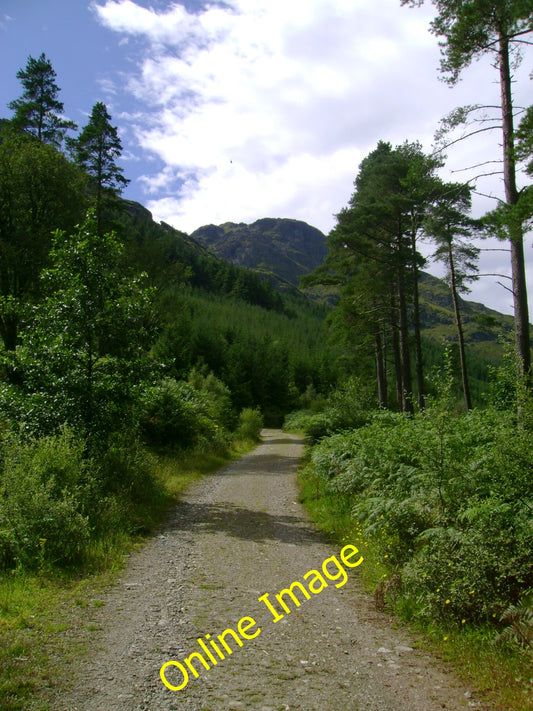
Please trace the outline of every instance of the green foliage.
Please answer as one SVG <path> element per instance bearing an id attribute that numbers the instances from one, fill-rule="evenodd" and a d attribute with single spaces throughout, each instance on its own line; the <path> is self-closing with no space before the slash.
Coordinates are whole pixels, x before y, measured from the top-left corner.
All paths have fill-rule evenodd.
<path id="1" fill-rule="evenodd" d="M 432 33 L 445 39 L 441 43 L 442 51 L 441 69 L 450 84 L 458 83 L 460 72 L 471 64 L 473 60 L 486 53 L 490 52 L 499 36 L 511 41 L 516 37 L 533 30 L 533 23 L 530 4 L 523 0 L 477 0 L 467 3 L 459 3 L 454 0 L 431 0 L 439 13 L 431 24 Z M 424 0 L 401 0 L 402 5 L 418 6 L 423 4 Z"/>
<path id="2" fill-rule="evenodd" d="M 533 106 L 530 105 L 522 117 L 516 134 L 517 142 L 516 150 L 517 152 L 517 158 L 524 161 L 528 161 L 526 165 L 526 172 L 533 177 Z"/>
<path id="3" fill-rule="evenodd" d="M 339 301 L 332 320 L 335 330 L 356 349 L 360 360 L 374 358 L 377 384 L 378 405 L 388 407 L 387 374 L 388 350 L 392 350 L 398 405 L 403 411 L 410 412 L 413 408 L 413 391 L 410 349 L 410 326 L 415 330 L 415 344 L 420 342 L 420 316 L 418 294 L 419 272 L 424 263 L 416 244 L 425 214 L 434 200 L 437 180 L 435 174 L 439 161 L 434 157 L 425 155 L 418 143 L 405 143 L 393 149 L 389 143 L 380 140 L 377 146 L 362 162 L 354 183 L 356 188 L 347 206 L 337 216 L 337 224 L 328 236 L 329 254 L 324 265 L 303 282 L 309 284 L 331 284 L 334 278 L 341 287 Z M 422 350 L 417 346 L 415 350 L 419 406 L 423 406 L 424 384 Z"/>
<path id="4" fill-rule="evenodd" d="M 211 419 L 221 425 L 229 427 L 232 423 L 234 419 L 231 401 L 231 392 L 229 388 L 211 372 L 195 368 L 189 374 L 188 381 L 191 386 L 203 396 L 206 404 L 206 412 Z"/>
<path id="5" fill-rule="evenodd" d="M 515 413 L 492 409 L 458 413 L 453 390 L 453 379 L 449 364 L 440 372 L 434 387 L 437 396 L 430 399 L 425 412 L 413 417 L 385 412 L 374 413 L 368 424 L 358 429 L 323 438 L 311 451 L 312 471 L 330 491 L 352 500 L 354 520 L 363 526 L 365 539 L 369 541 L 396 582 L 390 586 L 389 601 L 407 616 L 427 621 L 438 620 L 456 623 L 488 621 L 495 624 L 509 605 L 517 603 L 521 595 L 533 585 L 531 558 L 533 551 L 533 489 L 530 473 L 530 463 L 533 457 L 533 432 L 526 417 L 517 430 Z"/>
<path id="6" fill-rule="evenodd" d="M 516 147 L 520 158 L 527 158 L 528 147 L 529 119 L 526 114 L 517 143 L 514 129 L 513 86 L 513 65 L 521 60 L 521 45 L 530 43 L 524 37 L 533 32 L 533 17 L 529 0 L 472 0 L 466 3 L 454 0 L 432 0 L 438 12 L 431 24 L 432 32 L 441 38 L 441 70 L 450 85 L 455 85 L 459 80 L 461 72 L 475 60 L 489 53 L 496 58 L 492 66 L 498 72 L 501 114 L 474 119 L 472 131 L 458 139 L 467 138 L 483 131 L 502 130 L 503 164 L 502 173 L 506 199 L 500 202 L 498 208 L 486 216 L 485 223 L 491 233 L 510 241 L 516 339 L 521 373 L 529 373 L 531 365 L 531 353 L 528 316 L 528 297 L 526 284 L 523 239 L 524 235 L 531 223 L 531 209 L 533 198 L 531 189 L 519 190 L 517 186 Z M 450 129 L 464 122 L 472 111 L 498 108 L 494 106 L 483 107 L 474 105 L 455 112 L 448 121 Z M 401 0 L 402 5 L 421 6 L 425 0 Z M 484 128 L 478 129 L 475 122 L 487 123 Z"/>
<path id="7" fill-rule="evenodd" d="M 146 271 L 152 283 L 157 286 L 174 288 L 178 284 L 186 283 L 195 288 L 213 294 L 221 295 L 261 307 L 267 310 L 290 314 L 290 309 L 281 294 L 266 280 L 262 278 L 257 272 L 239 267 L 216 257 L 200 247 L 196 242 L 183 233 L 164 223 L 156 224 L 149 212 L 136 203 L 120 203 L 124 208 L 117 217 L 118 229 L 124 236 L 130 261 L 134 269 Z"/>
<path id="8" fill-rule="evenodd" d="M 65 423 L 78 428 L 94 442 L 99 439 L 105 441 L 105 434 L 128 424 L 127 414 L 131 408 L 139 380 L 146 373 L 147 365 L 143 357 L 151 344 L 153 326 L 151 308 L 152 292 L 143 287 L 142 279 L 123 273 L 120 267 L 121 244 L 113 234 L 98 235 L 92 214 L 69 238 L 62 232 L 56 232 L 51 258 L 52 267 L 42 275 L 43 287 L 48 295 L 34 309 L 16 355 L 16 363 L 22 375 L 20 385 L 4 385 L 0 398 L 9 414 L 31 433 L 49 434 Z"/>
<path id="9" fill-rule="evenodd" d="M 116 127 L 111 125 L 111 118 L 105 105 L 101 102 L 97 102 L 93 107 L 88 123 L 76 139 L 70 140 L 68 144 L 77 164 L 84 169 L 90 179 L 90 185 L 95 206 L 98 232 L 100 235 L 103 230 L 104 210 L 109 204 L 113 204 L 116 198 L 129 181 L 124 177 L 122 168 L 116 165 L 116 160 L 121 156 L 122 146 Z"/>
<path id="10" fill-rule="evenodd" d="M 533 607 L 525 601 L 522 601 L 515 605 L 510 605 L 504 612 L 501 618 L 501 622 L 506 623 L 507 625 L 498 640 L 511 640 L 523 647 L 533 648 Z"/>
<path id="11" fill-rule="evenodd" d="M 24 90 L 21 98 L 11 101 L 8 107 L 15 112 L 12 121 L 15 127 L 37 138 L 39 142 L 50 144 L 57 147 L 61 145 L 66 130 L 76 128 L 76 124 L 63 118 L 63 103 L 58 100 L 59 88 L 55 82 L 56 74 L 49 60 L 43 52 L 37 60 L 30 56 L 25 68 L 17 71 L 17 78 L 21 80 Z"/>
<path id="12" fill-rule="evenodd" d="M 328 344 L 323 308 L 300 304 L 296 318 L 239 301 L 216 298 L 212 295 L 185 287 L 173 290 L 166 301 L 166 324 L 152 350 L 153 359 L 163 368 L 165 373 L 176 379 L 187 378 L 191 368 L 208 369 L 229 388 L 233 410 L 237 412 L 244 408 L 259 406 L 268 424 L 280 425 L 284 414 L 293 408 L 298 397 L 310 387 L 320 392 L 327 391 L 338 377 L 338 347 Z"/>
<path id="13" fill-rule="evenodd" d="M 81 567 L 92 559 L 99 542 L 105 548 L 112 539 L 148 531 L 165 499 L 162 482 L 155 474 L 152 461 L 133 433 L 115 433 L 108 438 L 106 450 L 87 458 L 85 441 L 75 436 L 71 430 L 64 429 L 57 434 L 23 441 L 10 434 L 2 440 L 0 471 L 0 568 L 52 569 L 56 567 Z"/>
<path id="14" fill-rule="evenodd" d="M 0 272 L 0 334 L 6 348 L 12 350 L 16 348 L 19 325 L 26 304 L 35 300 L 40 294 L 39 274 L 48 263 L 52 232 L 58 228 L 70 231 L 83 216 L 85 201 L 85 178 L 82 172 L 51 146 L 40 143 L 24 135 L 6 131 L 4 136 L 0 138 L 0 247 L 2 255 L 2 268 Z"/>
<path id="15" fill-rule="evenodd" d="M 284 427 L 287 429 L 304 430 L 312 444 L 323 438 L 340 431 L 354 429 L 364 426 L 370 418 L 373 406 L 372 392 L 360 377 L 351 376 L 338 385 L 325 400 L 319 401 L 319 411 L 307 410 L 291 413 L 285 420 Z"/>
<path id="16" fill-rule="evenodd" d="M 82 457 L 83 443 L 77 440 L 70 431 L 65 431 L 60 434 L 20 444 L 13 437 L 2 442 L 2 460 L 0 476 L 0 562 L 1 566 L 40 567 L 47 565 L 65 566 L 82 563 L 90 531 L 88 517 L 82 510 L 82 503 L 85 493 L 87 469 Z"/>
<path id="17" fill-rule="evenodd" d="M 238 439 L 256 441 L 260 441 L 260 434 L 263 427 L 263 418 L 260 409 L 244 408 L 239 415 L 238 425 L 234 435 L 235 439 L 240 440 Z"/>
<path id="18" fill-rule="evenodd" d="M 192 448 L 204 441 L 223 444 L 224 438 L 223 428 L 225 423 L 218 420 L 227 412 L 228 402 L 227 389 L 213 378 L 207 378 L 200 385 L 201 389 L 197 389 L 190 383 L 168 379 L 146 390 L 141 397 L 140 408 L 140 422 L 141 432 L 148 442 L 155 445 L 182 448 Z M 194 379 L 199 380 L 196 374 Z"/>

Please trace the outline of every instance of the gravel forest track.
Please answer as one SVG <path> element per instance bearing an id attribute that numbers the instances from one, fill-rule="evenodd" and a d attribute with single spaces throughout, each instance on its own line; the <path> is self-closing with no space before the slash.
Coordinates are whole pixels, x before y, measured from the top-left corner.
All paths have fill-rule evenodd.
<path id="1" fill-rule="evenodd" d="M 393 628 L 387 615 L 377 612 L 358 582 L 360 567 L 347 569 L 348 581 L 339 589 L 331 579 L 327 588 L 305 600 L 276 624 L 266 606 L 257 599 L 267 592 L 274 601 L 275 595 L 312 569 L 320 570 L 324 559 L 339 555 L 340 549 L 324 541 L 297 500 L 296 472 L 303 447 L 301 438 L 275 430 L 264 430 L 262 442 L 253 452 L 191 487 L 171 514 L 164 528 L 139 551 L 133 554 L 115 586 L 108 592 L 103 606 L 88 613 L 84 633 L 92 640 L 85 659 L 72 659 L 65 674 L 69 681 L 56 687 L 49 701 L 50 711 L 224 711 L 232 709 L 253 709 L 259 711 L 425 711 L 485 708 L 456 677 L 416 647 L 406 631 Z M 193 652 L 202 652 L 196 640 L 210 634 L 213 640 L 227 628 L 235 629 L 244 616 L 252 617 L 261 631 L 254 639 L 244 639 L 241 648 L 233 643 L 234 653 L 193 677 L 183 689 L 171 692 L 162 682 L 158 671 L 167 660 L 182 661 Z M 178 687 L 184 679 L 176 666 L 167 670 L 168 681 Z"/>

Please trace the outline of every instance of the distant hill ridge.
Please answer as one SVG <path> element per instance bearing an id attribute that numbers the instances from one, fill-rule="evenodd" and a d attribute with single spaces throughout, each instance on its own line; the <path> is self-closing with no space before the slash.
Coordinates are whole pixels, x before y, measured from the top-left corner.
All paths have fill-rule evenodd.
<path id="1" fill-rule="evenodd" d="M 192 233 L 191 237 L 214 254 L 236 265 L 247 267 L 279 280 L 287 282 L 297 287 L 300 277 L 311 272 L 324 261 L 327 254 L 326 236 L 319 230 L 302 221 L 284 218 L 262 218 L 251 224 L 229 222 L 219 225 L 208 225 L 201 227 Z"/>

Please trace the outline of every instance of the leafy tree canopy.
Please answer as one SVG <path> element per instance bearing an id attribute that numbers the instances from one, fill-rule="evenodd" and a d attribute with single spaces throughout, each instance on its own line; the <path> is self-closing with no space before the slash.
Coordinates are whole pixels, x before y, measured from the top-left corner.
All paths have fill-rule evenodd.
<path id="1" fill-rule="evenodd" d="M 47 263 L 52 231 L 58 228 L 71 230 L 83 215 L 86 180 L 82 171 L 69 161 L 52 146 L 37 142 L 26 135 L 7 130 L 2 132 L 0 147 L 0 334 L 6 347 L 11 350 L 15 349 L 20 308 L 21 304 L 36 297 L 39 290 L 39 273 Z"/>
<path id="2" fill-rule="evenodd" d="M 442 52 L 441 69 L 450 84 L 455 84 L 458 80 L 460 72 L 469 65 L 476 57 L 489 52 L 496 52 L 499 40 L 509 41 L 517 39 L 533 30 L 533 14 L 530 0 L 458 0 L 431 0 L 439 13 L 430 25 L 434 34 L 445 38 L 441 45 Z M 425 0 L 401 0 L 401 5 L 421 6 Z"/>

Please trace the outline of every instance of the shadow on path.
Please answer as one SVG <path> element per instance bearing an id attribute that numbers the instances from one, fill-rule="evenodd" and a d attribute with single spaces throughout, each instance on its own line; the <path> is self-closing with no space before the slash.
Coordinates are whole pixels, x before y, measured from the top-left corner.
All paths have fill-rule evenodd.
<path id="1" fill-rule="evenodd" d="M 286 514 L 280 515 L 272 515 L 262 511 L 252 510 L 229 503 L 204 503 L 182 502 L 176 509 L 166 528 L 170 532 L 182 531 L 193 532 L 199 531 L 215 534 L 221 532 L 233 537 L 256 542 L 278 541 L 284 543 L 298 543 L 298 545 L 315 544 L 322 539 L 315 529 L 310 527 L 305 519 L 297 515 Z"/>

